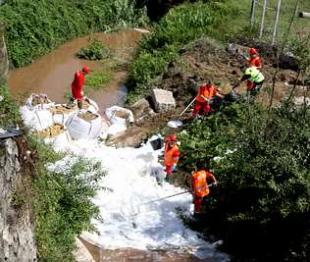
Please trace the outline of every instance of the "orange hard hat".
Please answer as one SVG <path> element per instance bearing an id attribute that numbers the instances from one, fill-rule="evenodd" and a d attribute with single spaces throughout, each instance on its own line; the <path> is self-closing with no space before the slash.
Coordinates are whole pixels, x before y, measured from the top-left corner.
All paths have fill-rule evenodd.
<path id="1" fill-rule="evenodd" d="M 249 48 L 249 50 L 248 51 L 250 55 L 253 55 L 258 54 L 257 50 L 254 48 Z"/>
<path id="2" fill-rule="evenodd" d="M 86 73 L 87 74 L 91 73 L 90 72 L 90 71 L 89 67 L 85 66 L 82 68 L 82 72 Z"/>

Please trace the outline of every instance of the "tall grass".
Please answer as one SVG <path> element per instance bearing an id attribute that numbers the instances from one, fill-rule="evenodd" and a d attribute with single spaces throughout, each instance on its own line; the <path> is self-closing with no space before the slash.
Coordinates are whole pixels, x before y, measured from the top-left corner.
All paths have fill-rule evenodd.
<path id="1" fill-rule="evenodd" d="M 51 1 L 45 0 L 12 0 L 6 2 L 0 6 L 0 20 L 6 27 L 6 38 L 10 59 L 15 67 L 19 67 L 30 63 L 36 58 L 48 52 L 60 44 L 72 38 L 96 31 L 109 31 L 115 29 L 134 25 L 138 25 L 145 22 L 145 18 L 143 10 L 137 10 L 134 8 L 135 0 L 117 0 L 113 1 L 107 0 L 87 0 L 83 1 L 65 0 L 55 0 Z"/>
<path id="2" fill-rule="evenodd" d="M 249 36 L 250 20 L 251 0 L 221 0 L 222 4 L 225 4 L 226 15 L 222 23 L 219 25 L 222 33 L 221 39 L 231 38 L 231 36 Z M 296 0 L 288 0 L 282 1 L 276 40 L 276 42 L 281 40 L 286 32 L 292 16 L 294 12 Z M 262 41 L 271 42 L 275 19 L 278 0 L 269 0 L 267 3 L 267 7 L 265 15 L 265 20 Z M 299 34 L 309 34 L 310 20 L 299 18 L 296 14 L 289 37 L 292 41 Z M 259 1 L 256 7 L 255 18 L 255 23 L 252 32 L 254 37 L 257 38 L 262 16 L 263 6 L 263 1 Z M 310 11 L 310 1 L 306 0 L 299 0 L 299 7 L 297 11 Z"/>

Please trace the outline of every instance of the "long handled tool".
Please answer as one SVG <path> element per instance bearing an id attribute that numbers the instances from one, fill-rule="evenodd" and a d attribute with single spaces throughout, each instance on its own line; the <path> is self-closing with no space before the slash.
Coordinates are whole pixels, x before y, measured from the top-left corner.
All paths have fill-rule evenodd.
<path id="1" fill-rule="evenodd" d="M 6 132 L 0 133 L 0 140 L 14 137 L 20 136 L 24 133 L 21 130 L 17 129 L 12 129 L 8 130 L 4 131 Z"/>
<path id="2" fill-rule="evenodd" d="M 137 205 L 137 207 L 144 205 L 146 205 L 159 201 L 173 197 L 179 195 L 187 193 L 191 193 L 191 191 L 189 190 L 187 190 L 185 191 L 171 195 L 157 199 L 143 203 Z M 140 214 L 141 214 L 141 212 L 137 212 L 129 216 L 130 217 L 132 218 Z M 214 183 L 212 183 L 208 185 L 209 188 L 212 187 L 216 186 L 218 184 Z M 133 224 L 135 224 L 134 222 Z"/>
<path id="3" fill-rule="evenodd" d="M 179 195 L 187 193 L 191 193 L 189 192 L 191 191 L 187 190 L 185 191 L 171 195 L 157 199 L 143 203 L 137 205 L 137 207 L 144 205 L 146 205 L 159 201 L 173 197 Z M 128 217 L 133 218 L 142 213 L 139 211 L 135 213 L 134 213 Z M 136 225 L 134 222 L 132 223 L 135 228 L 136 226 Z"/>
<path id="4" fill-rule="evenodd" d="M 185 191 L 171 195 L 157 199 L 143 203 L 142 203 L 137 206 L 145 205 L 155 202 L 170 198 L 175 196 L 183 194 L 188 193 L 191 191 L 187 190 Z"/>
<path id="5" fill-rule="evenodd" d="M 182 116 L 187 110 L 194 102 L 196 100 L 196 96 L 185 109 L 181 112 L 179 116 Z"/>

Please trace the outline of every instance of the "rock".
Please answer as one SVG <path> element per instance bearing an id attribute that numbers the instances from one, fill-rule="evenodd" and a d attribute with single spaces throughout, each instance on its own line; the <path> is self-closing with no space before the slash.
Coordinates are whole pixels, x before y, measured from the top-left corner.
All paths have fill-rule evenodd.
<path id="1" fill-rule="evenodd" d="M 242 54 L 244 50 L 246 50 L 249 48 L 235 43 L 229 43 L 227 46 L 226 50 L 230 53 L 233 54 Z"/>
<path id="2" fill-rule="evenodd" d="M 166 112 L 171 110 L 175 108 L 176 107 L 176 103 L 172 92 L 170 91 L 165 90 L 161 89 L 153 89 L 152 92 L 152 98 L 155 106 L 155 110 L 158 112 Z"/>
<path id="3" fill-rule="evenodd" d="M 147 132 L 145 129 L 138 127 L 132 127 L 121 133 L 119 133 L 113 136 L 109 136 L 107 140 L 106 144 L 110 146 L 113 145 L 117 147 L 138 147 L 147 137 Z"/>
<path id="4" fill-rule="evenodd" d="M 146 99 L 141 99 L 139 100 L 131 106 L 130 107 L 134 115 L 137 120 L 142 117 L 145 117 L 145 115 L 150 115 L 154 114 L 154 112 L 149 103 Z"/>
<path id="5" fill-rule="evenodd" d="M 0 80 L 6 78 L 9 70 L 9 63 L 7 50 L 4 37 L 4 28 L 1 27 L 1 24 L 0 26 Z"/>
<path id="6" fill-rule="evenodd" d="M 83 243 L 77 238 L 76 237 L 75 246 L 76 244 L 76 249 L 73 254 L 76 262 L 95 262 L 95 261 L 90 253 Z"/>
<path id="7" fill-rule="evenodd" d="M 27 175 L 22 173 L 22 169 L 19 160 L 21 152 L 18 148 L 17 143 L 12 139 L 7 139 L 0 142 L 0 214 L 0 261 L 8 261 L 12 262 L 27 261 L 36 261 L 36 249 L 34 233 L 33 216 L 29 201 L 23 197 L 28 194 L 26 190 L 31 190 L 28 184 L 22 179 Z M 20 200 L 14 200 L 14 194 L 20 196 Z"/>
<path id="8" fill-rule="evenodd" d="M 165 79 L 170 78 L 170 77 L 183 79 L 183 76 L 181 68 L 179 68 L 174 62 L 170 62 L 162 76 L 162 79 Z"/>
<path id="9" fill-rule="evenodd" d="M 296 71 L 299 69 L 298 60 L 291 52 L 287 52 L 280 55 L 279 60 L 279 67 L 283 69 L 290 69 Z"/>

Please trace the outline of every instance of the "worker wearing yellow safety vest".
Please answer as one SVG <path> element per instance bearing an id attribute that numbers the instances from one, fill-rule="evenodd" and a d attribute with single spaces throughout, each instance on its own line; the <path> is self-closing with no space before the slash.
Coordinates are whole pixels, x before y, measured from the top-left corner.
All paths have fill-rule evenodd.
<path id="1" fill-rule="evenodd" d="M 252 96 L 256 96 L 256 95 L 260 90 L 261 89 L 265 78 L 264 77 L 264 76 L 256 67 L 252 66 L 253 67 L 249 67 L 245 70 L 244 74 L 238 83 L 234 86 L 233 85 L 233 89 L 237 88 L 243 81 L 248 80 L 247 83 L 247 90 L 250 94 Z"/>

